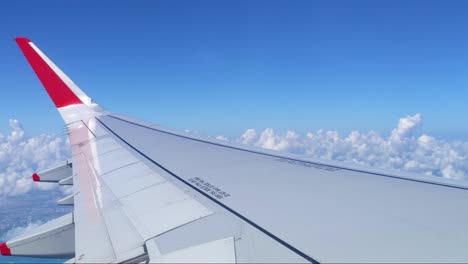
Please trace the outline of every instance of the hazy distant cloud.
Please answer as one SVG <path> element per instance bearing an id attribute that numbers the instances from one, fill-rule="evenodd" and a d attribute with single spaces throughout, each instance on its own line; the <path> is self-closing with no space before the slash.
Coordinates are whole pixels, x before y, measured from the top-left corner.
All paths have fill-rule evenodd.
<path id="1" fill-rule="evenodd" d="M 304 155 L 311 157 L 350 162 L 381 168 L 399 169 L 419 173 L 457 179 L 468 179 L 468 142 L 440 140 L 428 135 L 419 133 L 423 122 L 422 114 L 414 114 L 400 119 L 396 128 L 391 131 L 390 136 L 385 137 L 374 131 L 365 132 L 353 131 L 347 135 L 341 136 L 337 131 L 327 131 L 319 130 L 315 132 L 310 132 L 303 136 L 291 131 L 284 134 L 277 134 L 270 127 L 258 134 L 254 129 L 248 129 L 237 141 L 247 144 L 274 150 L 284 151 Z"/>
<path id="2" fill-rule="evenodd" d="M 228 139 L 225 137 L 221 135 L 217 136 L 216 135 L 215 139 L 227 141 Z"/>
<path id="3" fill-rule="evenodd" d="M 6 233 L 1 236 L 0 237 L 0 241 L 7 241 L 11 239 L 19 236 L 30 231 L 35 229 L 43 224 L 43 222 L 39 221 L 35 222 L 31 222 L 25 226 L 19 226 L 9 229 Z"/>
<path id="4" fill-rule="evenodd" d="M 49 189 L 58 187 L 54 184 L 38 184 L 33 182 L 31 178 L 32 173 L 36 171 L 45 169 L 66 159 L 69 155 L 69 146 L 67 142 L 64 138 L 51 134 L 44 134 L 34 137 L 30 137 L 25 132 L 20 122 L 14 119 L 10 119 L 9 123 L 11 130 L 7 136 L 0 134 L 0 196 L 9 195 L 16 195 L 28 192 L 33 188 L 42 189 Z"/>

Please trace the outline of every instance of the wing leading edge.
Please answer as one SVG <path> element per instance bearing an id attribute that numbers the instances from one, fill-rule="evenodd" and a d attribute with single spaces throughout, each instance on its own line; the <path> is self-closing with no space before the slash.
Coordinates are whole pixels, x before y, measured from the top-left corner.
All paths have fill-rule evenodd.
<path id="1" fill-rule="evenodd" d="M 318 160 L 311 161 L 288 155 L 197 137 L 105 111 L 96 104 L 27 38 L 17 38 L 17 42 L 67 124 L 72 151 L 73 167 L 73 189 L 74 211 L 71 219 L 74 232 L 74 258 L 69 262 L 192 262 L 468 262 L 468 254 L 464 247 L 468 242 L 468 210 L 465 205 L 468 198 L 468 185 L 435 178 L 381 172 Z M 0 247 L 2 254 L 20 255 L 17 240 L 5 242 Z M 39 245 L 33 243 L 27 245 L 37 252 Z"/>

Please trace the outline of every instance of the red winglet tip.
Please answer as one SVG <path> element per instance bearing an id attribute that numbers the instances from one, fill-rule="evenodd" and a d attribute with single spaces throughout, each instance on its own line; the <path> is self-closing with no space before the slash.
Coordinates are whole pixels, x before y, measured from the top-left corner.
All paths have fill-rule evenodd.
<path id="1" fill-rule="evenodd" d="M 17 43 L 22 43 L 20 42 L 25 43 L 31 42 L 30 39 L 29 39 L 25 37 L 16 37 L 15 39 Z"/>
<path id="2" fill-rule="evenodd" d="M 33 181 L 38 182 L 40 181 L 40 178 L 38 174 L 36 173 L 35 173 L 32 175 Z"/>
<path id="3" fill-rule="evenodd" d="M 63 107 L 76 104 L 83 104 L 80 98 L 74 93 L 63 79 L 63 77 L 59 76 L 56 70 L 51 67 L 50 62 L 45 60 L 45 55 L 39 52 L 37 47 L 35 47 L 29 39 L 24 37 L 17 37 L 16 41 L 19 47 L 33 69 L 57 108 Z"/>
<path id="4" fill-rule="evenodd" d="M 0 245 L 0 253 L 5 256 L 11 256 L 11 252 L 10 247 L 9 249 L 6 243 L 7 242 L 5 242 L 1 244 Z"/>

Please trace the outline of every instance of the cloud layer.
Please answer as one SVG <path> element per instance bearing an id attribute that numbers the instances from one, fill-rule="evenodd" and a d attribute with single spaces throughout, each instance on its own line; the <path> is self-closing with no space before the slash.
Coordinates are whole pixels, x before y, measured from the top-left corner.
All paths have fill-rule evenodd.
<path id="1" fill-rule="evenodd" d="M 447 141 L 438 139 L 420 132 L 420 128 L 423 124 L 423 118 L 420 113 L 400 119 L 395 129 L 392 130 L 389 136 L 382 136 L 374 131 L 365 132 L 353 131 L 347 135 L 342 136 L 336 131 L 326 131 L 320 130 L 301 135 L 293 131 L 288 131 L 284 134 L 277 134 L 273 129 L 268 128 L 259 133 L 253 129 L 249 129 L 235 141 L 268 149 L 290 152 L 316 158 L 349 162 L 375 167 L 402 170 L 454 179 L 468 179 L 468 142 L 458 141 Z"/>
<path id="2" fill-rule="evenodd" d="M 37 184 L 32 181 L 31 176 L 33 172 L 51 167 L 55 164 L 66 159 L 69 155 L 69 146 L 65 138 L 50 134 L 44 134 L 34 137 L 28 136 L 19 121 L 14 119 L 10 119 L 9 123 L 11 130 L 8 135 L 0 134 L 0 196 L 10 196 L 22 194 L 34 189 L 45 189 L 56 188 L 57 184 Z"/>
<path id="3" fill-rule="evenodd" d="M 292 131 L 280 134 L 269 128 L 259 132 L 253 129 L 248 129 L 239 138 L 230 140 L 242 143 L 269 149 L 299 154 L 315 158 L 319 158 L 349 162 L 380 168 L 388 168 L 444 177 L 455 179 L 468 179 L 468 141 L 446 141 L 421 133 L 420 129 L 423 124 L 423 118 L 420 113 L 400 119 L 395 129 L 387 136 L 383 136 L 374 131 L 363 132 L 353 131 L 346 135 L 341 135 L 336 131 L 326 131 L 320 130 L 302 135 Z M 34 189 L 46 189 L 57 188 L 56 184 L 36 184 L 31 179 L 31 174 L 35 171 L 48 168 L 68 158 L 70 152 L 68 143 L 65 138 L 51 134 L 44 134 L 33 137 L 27 134 L 18 120 L 12 119 L 8 121 L 12 130 L 6 135 L 0 134 L 0 196 L 10 196 L 22 194 Z M 223 136 L 217 136 L 221 140 L 229 140 Z"/>

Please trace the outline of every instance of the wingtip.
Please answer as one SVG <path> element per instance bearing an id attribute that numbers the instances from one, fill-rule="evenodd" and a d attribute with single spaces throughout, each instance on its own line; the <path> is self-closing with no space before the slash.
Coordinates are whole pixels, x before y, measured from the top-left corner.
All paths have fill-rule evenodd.
<path id="1" fill-rule="evenodd" d="M 77 96 L 76 91 L 83 92 L 77 88 L 74 91 L 70 86 L 70 82 L 72 82 L 63 72 L 59 70 L 57 66 L 44 54 L 26 37 L 17 37 L 16 41 L 20 49 L 33 69 L 54 103 L 57 108 L 65 107 L 70 105 L 83 104 L 83 101 Z"/>
<path id="2" fill-rule="evenodd" d="M 40 181 L 40 177 L 39 176 L 37 173 L 34 173 L 32 176 L 33 181 L 38 182 Z"/>
<path id="3" fill-rule="evenodd" d="M 25 37 L 16 37 L 15 39 L 18 44 L 21 43 L 27 43 L 31 42 L 31 40 Z"/>
<path id="4" fill-rule="evenodd" d="M 7 246 L 6 242 L 0 244 L 0 251 L 1 255 L 7 256 L 11 256 L 11 251 L 9 247 Z"/>

